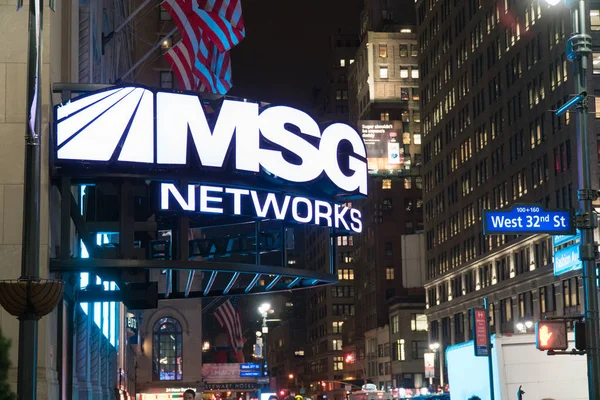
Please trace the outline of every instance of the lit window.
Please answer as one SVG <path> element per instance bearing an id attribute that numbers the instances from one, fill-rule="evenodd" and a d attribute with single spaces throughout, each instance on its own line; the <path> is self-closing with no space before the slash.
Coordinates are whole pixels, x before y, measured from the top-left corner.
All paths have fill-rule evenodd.
<path id="1" fill-rule="evenodd" d="M 600 30 L 600 10 L 596 9 L 594 10 L 590 10 L 590 18 L 591 30 L 595 31 Z"/>
<path id="2" fill-rule="evenodd" d="M 600 52 L 593 52 L 593 74 L 600 74 Z M 565 70 L 564 74 L 566 72 Z"/>
<path id="3" fill-rule="evenodd" d="M 343 321 L 336 321 L 332 322 L 333 333 L 342 333 L 342 331 Z"/>
<path id="4" fill-rule="evenodd" d="M 408 67 L 401 67 L 400 70 L 400 78 L 408 78 L 409 76 L 409 71 Z"/>
<path id="5" fill-rule="evenodd" d="M 393 334 L 399 332 L 399 316 L 400 315 L 396 314 L 392 316 L 391 321 L 391 331 Z"/>
<path id="6" fill-rule="evenodd" d="M 341 67 L 345 67 L 346 63 L 346 60 L 344 59 L 340 59 L 340 65 Z"/>
<path id="7" fill-rule="evenodd" d="M 409 28 L 404 28 L 399 32 L 404 33 L 412 33 L 412 30 Z"/>
<path id="8" fill-rule="evenodd" d="M 389 112 L 384 112 L 380 113 L 380 120 L 383 121 L 389 121 L 390 115 L 389 117 Z"/>
<path id="9" fill-rule="evenodd" d="M 333 350 L 342 350 L 343 344 L 341 339 L 334 339 L 333 341 L 332 339 Z"/>
<path id="10" fill-rule="evenodd" d="M 386 280 L 394 280 L 394 268 L 392 267 L 387 267 L 386 270 Z"/>
<path id="11" fill-rule="evenodd" d="M 413 122 L 421 122 L 420 116 L 420 112 L 416 111 L 413 111 Z"/>
<path id="12" fill-rule="evenodd" d="M 411 78 L 416 79 L 420 78 L 419 77 L 419 72 L 418 68 L 414 67 L 411 70 Z"/>
<path id="13" fill-rule="evenodd" d="M 382 189 L 391 189 L 392 185 L 391 179 L 384 179 L 382 182 Z"/>
<path id="14" fill-rule="evenodd" d="M 420 145 L 421 143 L 421 134 L 413 134 L 413 143 L 416 145 Z"/>
<path id="15" fill-rule="evenodd" d="M 380 78 L 385 79 L 389 78 L 388 77 L 388 67 L 386 66 L 381 66 L 380 69 Z"/>
<path id="16" fill-rule="evenodd" d="M 403 57 L 407 57 L 408 55 L 408 45 L 400 45 L 399 48 L 400 56 Z"/>
<path id="17" fill-rule="evenodd" d="M 153 380 L 167 381 L 176 380 L 182 380 L 182 330 L 178 321 L 170 317 L 166 317 L 159 320 L 154 326 L 152 347 L 153 351 Z"/>
<path id="18" fill-rule="evenodd" d="M 342 371 L 343 369 L 343 356 L 335 356 L 334 359 L 334 371 Z"/>
<path id="19" fill-rule="evenodd" d="M 594 98 L 595 110 L 595 114 L 596 118 L 600 118 L 600 96 L 595 96 Z"/>
<path id="20" fill-rule="evenodd" d="M 405 352 L 405 340 L 403 339 L 398 339 L 397 342 L 397 348 L 398 360 L 403 361 L 406 359 Z"/>
<path id="21" fill-rule="evenodd" d="M 350 59 L 349 62 L 350 65 L 354 63 L 355 60 L 354 59 Z"/>
<path id="22" fill-rule="evenodd" d="M 379 47 L 379 57 L 386 58 L 387 56 L 387 44 L 380 44 Z"/>
<path id="23" fill-rule="evenodd" d="M 411 45 L 411 57 L 417 57 L 418 55 L 418 49 L 417 45 Z"/>
<path id="24" fill-rule="evenodd" d="M 402 138 L 404 146 L 405 145 L 410 145 L 411 143 L 411 134 L 407 132 L 406 132 L 402 134 Z"/>
<path id="25" fill-rule="evenodd" d="M 412 314 L 411 317 L 411 331 L 427 331 L 428 329 L 427 316 L 424 314 Z"/>
<path id="26" fill-rule="evenodd" d="M 170 71 L 161 71 L 160 74 L 160 87 L 163 88 L 173 88 L 173 73 Z"/>
<path id="27" fill-rule="evenodd" d="M 405 177 L 404 180 L 404 188 L 407 189 L 411 189 L 412 185 L 412 177 Z"/>

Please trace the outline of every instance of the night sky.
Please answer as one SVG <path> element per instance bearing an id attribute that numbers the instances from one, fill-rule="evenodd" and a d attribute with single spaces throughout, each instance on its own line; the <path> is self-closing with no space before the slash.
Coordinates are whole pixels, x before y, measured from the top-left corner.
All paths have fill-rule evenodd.
<path id="1" fill-rule="evenodd" d="M 330 36 L 339 30 L 343 33 L 358 33 L 362 0 L 242 0 L 243 12 L 246 28 L 246 38 L 232 51 L 232 66 L 233 88 L 228 94 L 278 104 L 298 107 L 309 111 L 313 105 L 313 88 L 321 86 L 324 81 L 332 59 L 330 55 Z"/>

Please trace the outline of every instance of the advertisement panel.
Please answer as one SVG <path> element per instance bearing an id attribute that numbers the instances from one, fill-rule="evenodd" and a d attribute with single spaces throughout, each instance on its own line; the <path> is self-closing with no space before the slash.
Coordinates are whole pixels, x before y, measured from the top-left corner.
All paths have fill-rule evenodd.
<path id="1" fill-rule="evenodd" d="M 403 132 L 403 123 L 399 121 L 362 120 L 358 124 L 358 128 L 366 146 L 368 169 L 371 174 L 379 173 L 395 174 L 404 173 L 414 163 L 410 160 L 412 155 L 420 155 L 420 135 L 417 140 L 414 135 L 407 132 Z"/>

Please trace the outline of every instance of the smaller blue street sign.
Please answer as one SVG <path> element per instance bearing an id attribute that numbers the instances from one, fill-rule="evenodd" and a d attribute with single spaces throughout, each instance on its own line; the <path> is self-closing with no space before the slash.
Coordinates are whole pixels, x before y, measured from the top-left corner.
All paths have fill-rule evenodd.
<path id="1" fill-rule="evenodd" d="M 260 372 L 258 371 L 240 371 L 240 377 L 260 377 Z"/>
<path id="2" fill-rule="evenodd" d="M 553 241 L 553 246 L 556 247 L 561 246 L 561 245 L 571 241 L 580 241 L 581 239 L 581 233 L 578 229 L 575 235 L 555 235 L 552 237 Z"/>
<path id="3" fill-rule="evenodd" d="M 518 204 L 509 209 L 501 210 L 483 210 L 483 235 L 498 234 L 531 234 L 544 233 L 554 235 L 571 235 L 575 233 L 575 228 L 573 222 L 573 210 L 563 209 L 546 210 L 538 205 L 518 205 Z"/>
<path id="4" fill-rule="evenodd" d="M 248 363 L 244 363 L 246 364 L 240 364 L 240 370 L 260 370 L 260 364 Z"/>
<path id="5" fill-rule="evenodd" d="M 580 260 L 579 249 L 579 243 L 572 245 L 568 246 L 560 250 L 554 250 L 554 275 L 557 276 L 571 271 L 578 270 L 582 269 L 583 265 L 582 261 Z"/>

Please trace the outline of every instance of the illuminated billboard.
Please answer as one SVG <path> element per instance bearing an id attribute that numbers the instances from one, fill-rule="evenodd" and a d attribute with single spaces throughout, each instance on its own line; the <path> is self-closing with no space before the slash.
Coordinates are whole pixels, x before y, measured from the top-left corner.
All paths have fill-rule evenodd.
<path id="1" fill-rule="evenodd" d="M 413 167 L 422 164 L 421 153 L 421 139 L 419 134 L 414 134 L 409 132 L 405 132 L 402 121 L 363 120 L 358 122 L 358 127 L 366 147 L 369 173 L 374 174 L 384 174 L 401 175 L 406 173 Z"/>
<path id="2" fill-rule="evenodd" d="M 159 183 L 159 210 L 216 214 L 239 215 L 332 227 L 345 231 L 362 232 L 361 211 L 341 206 L 346 200 L 367 195 L 367 150 L 360 134 L 349 125 L 337 123 L 321 128 L 312 117 L 300 110 L 284 106 L 273 106 L 261 109 L 258 103 L 225 99 L 217 115 L 207 115 L 198 96 L 193 94 L 126 86 L 94 92 L 55 107 L 54 152 L 54 165 L 76 173 L 81 168 L 117 174 L 134 174 Z M 178 186 L 178 180 L 186 181 L 186 185 Z"/>

